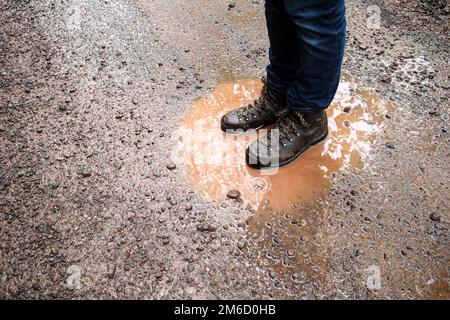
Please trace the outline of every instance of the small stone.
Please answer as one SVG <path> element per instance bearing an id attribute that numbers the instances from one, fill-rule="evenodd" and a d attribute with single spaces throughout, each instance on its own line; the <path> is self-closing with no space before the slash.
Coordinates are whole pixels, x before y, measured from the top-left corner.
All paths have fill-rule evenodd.
<path id="1" fill-rule="evenodd" d="M 359 49 L 362 50 L 367 50 L 368 49 L 368 45 L 364 43 L 362 43 L 359 45 Z"/>
<path id="2" fill-rule="evenodd" d="M 166 198 L 170 205 L 172 206 L 176 206 L 178 202 L 177 202 L 176 198 L 172 196 L 169 196 Z"/>
<path id="3" fill-rule="evenodd" d="M 388 84 L 392 82 L 392 78 L 390 76 L 386 76 L 382 78 L 381 81 L 381 82 L 386 83 Z"/>
<path id="4" fill-rule="evenodd" d="M 295 255 L 295 252 L 292 250 L 287 250 L 286 255 L 287 253 L 287 256 L 291 257 Z"/>
<path id="5" fill-rule="evenodd" d="M 273 279 L 276 277 L 276 273 L 274 271 L 270 271 L 269 273 L 269 277 Z"/>
<path id="6" fill-rule="evenodd" d="M 68 88 L 68 92 L 71 94 L 75 93 L 77 91 L 75 87 L 73 86 L 72 86 Z"/>
<path id="7" fill-rule="evenodd" d="M 433 116 L 439 116 L 440 114 L 438 111 L 434 110 L 430 111 L 429 110 L 429 114 Z"/>
<path id="8" fill-rule="evenodd" d="M 386 147 L 390 149 L 395 149 L 395 148 L 394 144 L 389 142 L 390 143 L 386 143 Z"/>
<path id="9" fill-rule="evenodd" d="M 235 199 L 239 198 L 241 193 L 240 192 L 239 190 L 233 189 L 234 190 L 230 190 L 227 194 L 227 197 L 231 199 Z"/>
<path id="10" fill-rule="evenodd" d="M 345 113 L 349 113 L 351 111 L 351 107 L 347 106 L 343 108 L 343 110 Z"/>
<path id="11" fill-rule="evenodd" d="M 153 176 L 157 178 L 161 177 L 161 172 L 160 171 L 156 169 L 156 170 L 153 171 Z"/>
<path id="12" fill-rule="evenodd" d="M 189 203 L 187 205 L 186 203 L 185 211 L 191 211 L 193 209 L 193 205 Z"/>
<path id="13" fill-rule="evenodd" d="M 66 281 L 66 284 L 69 290 L 79 290 L 81 287 L 81 282 L 80 282 L 82 270 L 80 266 L 76 265 L 72 265 L 67 268 L 66 273 L 70 275 L 69 276 Z"/>
<path id="14" fill-rule="evenodd" d="M 234 1 L 233 1 L 229 3 L 228 2 L 228 6 L 229 10 L 233 8 L 235 8 L 236 5 Z"/>
<path id="15" fill-rule="evenodd" d="M 116 271 L 116 265 L 114 262 L 113 264 L 109 264 L 107 267 L 107 277 L 110 278 L 114 278 Z"/>
<path id="16" fill-rule="evenodd" d="M 176 164 L 174 163 L 170 163 L 166 165 L 167 169 L 172 170 L 176 169 Z"/>
<path id="17" fill-rule="evenodd" d="M 161 223 L 161 224 L 166 222 L 166 219 L 165 218 L 161 216 L 161 217 L 158 218 L 158 222 Z"/>
<path id="18" fill-rule="evenodd" d="M 246 245 L 246 241 L 245 239 L 241 239 L 238 243 L 237 245 L 240 250 L 244 249 L 244 248 Z"/>
<path id="19" fill-rule="evenodd" d="M 59 184 L 56 182 L 55 183 L 51 183 L 50 182 L 49 187 L 54 190 L 59 188 Z"/>
<path id="20" fill-rule="evenodd" d="M 198 225 L 197 226 L 197 230 L 203 232 L 207 231 L 208 232 L 214 232 L 218 229 L 217 228 L 215 225 L 209 224 L 200 224 Z"/>
<path id="21" fill-rule="evenodd" d="M 429 217 L 432 221 L 437 222 L 441 222 L 441 217 L 438 213 L 434 212 L 432 212 Z"/>
<path id="22" fill-rule="evenodd" d="M 92 172 L 90 168 L 86 167 L 82 167 L 79 171 L 79 175 L 80 173 L 81 177 L 86 178 L 92 176 Z"/>

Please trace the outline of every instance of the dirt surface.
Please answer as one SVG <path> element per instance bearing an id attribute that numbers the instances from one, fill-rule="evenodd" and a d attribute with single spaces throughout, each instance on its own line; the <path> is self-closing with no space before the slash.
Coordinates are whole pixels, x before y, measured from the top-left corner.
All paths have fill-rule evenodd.
<path id="1" fill-rule="evenodd" d="M 265 216 L 235 200 L 210 200 L 195 191 L 183 167 L 171 161 L 172 135 L 196 98 L 208 96 L 220 81 L 262 76 L 268 59 L 263 1 L 192 0 L 28 1 L 0 0 L 0 298 L 56 298 L 60 299 L 115 298 L 170 299 L 181 298 L 234 299 L 324 299 L 407 299 L 450 298 L 449 253 L 449 110 L 448 19 L 449 7 L 445 1 L 379 1 L 347 0 L 348 43 L 343 72 L 395 106 L 384 118 L 385 128 L 378 133 L 363 167 L 344 168 L 332 176 L 330 191 L 311 205 L 295 208 L 294 218 L 305 221 L 305 228 L 293 230 L 293 217 L 277 211 Z M 380 11 L 380 23 L 373 17 Z"/>

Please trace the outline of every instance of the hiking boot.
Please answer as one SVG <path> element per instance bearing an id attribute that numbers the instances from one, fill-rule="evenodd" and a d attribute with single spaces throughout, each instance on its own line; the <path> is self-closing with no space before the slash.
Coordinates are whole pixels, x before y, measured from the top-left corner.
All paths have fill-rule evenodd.
<path id="1" fill-rule="evenodd" d="M 286 100 L 286 94 L 278 92 L 272 89 L 265 82 L 260 97 L 252 103 L 246 106 L 230 111 L 223 116 L 221 120 L 221 128 L 223 131 L 240 129 L 244 131 L 249 130 L 256 130 L 268 125 L 275 124 L 277 120 L 288 112 Z"/>
<path id="2" fill-rule="evenodd" d="M 320 110 L 311 112 L 299 112 L 291 111 L 286 115 L 278 120 L 274 128 L 279 130 L 269 132 L 267 136 L 263 136 L 251 144 L 247 150 L 246 155 L 247 164 L 251 167 L 259 169 L 270 168 L 275 168 L 289 163 L 296 159 L 302 153 L 314 145 L 324 140 L 328 134 L 327 117 L 325 110 Z"/>

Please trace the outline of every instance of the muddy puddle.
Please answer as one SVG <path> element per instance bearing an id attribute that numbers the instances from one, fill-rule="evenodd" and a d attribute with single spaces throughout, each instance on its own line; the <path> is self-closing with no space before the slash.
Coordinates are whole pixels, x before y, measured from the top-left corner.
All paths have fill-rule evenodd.
<path id="1" fill-rule="evenodd" d="M 308 279 L 323 280 L 327 267 L 324 257 L 330 254 L 331 248 L 324 247 L 323 242 L 325 236 L 323 228 L 327 195 L 332 182 L 338 172 L 352 167 L 354 170 L 363 169 L 371 155 L 371 148 L 379 132 L 383 129 L 383 121 L 393 108 L 390 102 L 379 98 L 375 93 L 361 87 L 348 76 L 344 76 L 334 101 L 328 110 L 330 134 L 325 141 L 307 151 L 294 162 L 275 171 L 258 171 L 245 166 L 245 148 L 258 137 L 257 133 L 241 135 L 232 135 L 224 133 L 220 130 L 220 118 L 225 112 L 249 103 L 257 98 L 262 87 L 261 81 L 257 79 L 235 79 L 221 82 L 213 90 L 209 97 L 196 100 L 182 121 L 180 129 L 177 133 L 177 146 L 174 158 L 184 164 L 186 174 L 194 189 L 204 197 L 220 201 L 225 199 L 228 192 L 234 188 L 241 192 L 241 205 L 253 208 L 254 214 L 249 223 L 248 250 L 258 257 L 261 267 L 265 266 L 274 271 L 270 275 L 279 286 L 285 286 L 287 281 L 294 285 L 304 285 Z M 259 134 L 267 134 L 266 130 L 261 130 Z"/>

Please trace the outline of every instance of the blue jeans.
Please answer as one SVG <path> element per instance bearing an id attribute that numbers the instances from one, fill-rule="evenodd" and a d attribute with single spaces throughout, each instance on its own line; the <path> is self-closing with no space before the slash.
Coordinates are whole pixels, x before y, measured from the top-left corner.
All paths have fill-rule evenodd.
<path id="1" fill-rule="evenodd" d="M 270 63 L 267 68 L 267 77 L 268 85 L 274 90 L 287 93 L 287 101 L 290 108 L 296 111 L 305 112 L 328 108 L 334 96 L 339 83 L 345 44 L 346 21 L 345 16 L 345 0 L 266 0 L 265 4 L 266 18 L 270 44 L 269 57 Z"/>

